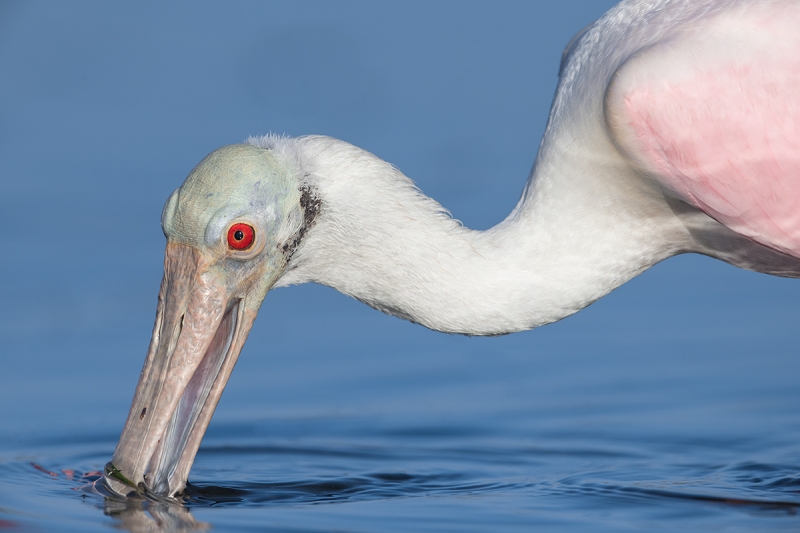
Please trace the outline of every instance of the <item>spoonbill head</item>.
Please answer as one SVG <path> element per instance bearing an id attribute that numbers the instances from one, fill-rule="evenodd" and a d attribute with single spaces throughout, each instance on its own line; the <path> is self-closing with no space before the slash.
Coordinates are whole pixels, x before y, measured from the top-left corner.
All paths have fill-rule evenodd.
<path id="1" fill-rule="evenodd" d="M 230 145 L 212 152 L 190 173 L 184 184 L 169 197 L 162 215 L 162 228 L 167 239 L 163 280 L 159 295 L 156 321 L 147 357 L 125 427 L 113 458 L 106 469 L 112 490 L 124 494 L 132 489 L 170 495 L 182 490 L 196 451 L 266 293 L 283 270 L 307 224 L 313 220 L 314 200 L 302 191 L 287 168 L 272 152 L 250 145 Z"/>

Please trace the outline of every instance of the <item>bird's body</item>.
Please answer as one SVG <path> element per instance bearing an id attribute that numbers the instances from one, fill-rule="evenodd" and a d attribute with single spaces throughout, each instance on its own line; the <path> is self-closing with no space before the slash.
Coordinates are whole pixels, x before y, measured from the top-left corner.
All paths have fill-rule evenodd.
<path id="1" fill-rule="evenodd" d="M 531 175 L 517 208 L 502 223 L 482 233 L 464 228 L 390 164 L 350 144 L 327 137 L 282 138 L 269 136 L 217 150 L 200 163 L 166 204 L 162 222 L 168 240 L 165 273 L 153 340 L 126 425 L 106 479 L 121 494 L 130 489 L 174 496 L 182 490 L 203 433 L 264 296 L 271 287 L 307 282 L 327 284 L 376 308 L 441 331 L 478 335 L 502 334 L 540 326 L 574 313 L 659 261 L 686 251 L 706 254 L 749 269 L 785 276 L 800 277 L 800 4 L 794 0 L 733 1 L 657 0 L 622 2 L 567 45 L 551 116 Z"/>
<path id="2" fill-rule="evenodd" d="M 441 331 L 481 335 L 508 333 L 547 324 L 579 310 L 657 262 L 683 251 L 704 253 L 750 269 L 786 276 L 800 275 L 800 7 L 796 2 L 625 2 L 600 20 L 566 51 L 559 89 L 540 153 L 520 203 L 504 222 L 483 233 L 461 227 L 437 204 L 419 193 L 401 173 L 375 156 L 330 137 L 250 139 L 256 145 L 275 150 L 302 167 L 302 181 L 318 193 L 324 211 L 275 286 L 307 282 L 326 284 L 377 308 Z M 651 133 L 660 126 L 660 137 Z"/>

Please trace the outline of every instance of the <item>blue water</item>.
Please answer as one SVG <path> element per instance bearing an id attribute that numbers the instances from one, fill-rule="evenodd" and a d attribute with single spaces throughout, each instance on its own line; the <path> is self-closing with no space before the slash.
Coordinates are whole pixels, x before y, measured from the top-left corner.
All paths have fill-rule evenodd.
<path id="1" fill-rule="evenodd" d="M 800 282 L 750 273 L 695 255 L 664 262 L 574 317 L 536 331 L 485 340 L 447 336 L 382 315 L 325 287 L 303 286 L 270 292 L 197 456 L 185 507 L 105 500 L 90 487 L 114 451 L 149 340 L 161 271 L 163 240 L 158 223 L 164 200 L 203 155 L 217 146 L 269 131 L 330 134 L 366 147 L 397 165 L 469 227 L 486 228 L 501 220 L 518 199 L 548 115 L 562 45 L 613 2 L 589 1 L 519 4 L 304 2 L 213 4 L 0 3 L 0 379 L 0 531 L 163 531 L 210 527 L 217 531 L 797 531 L 800 505 Z"/>
<path id="2" fill-rule="evenodd" d="M 748 315 L 744 302 L 766 294 L 777 307 L 796 301 L 795 283 L 744 273 L 694 256 L 663 264 L 577 317 L 538 331 L 497 339 L 469 339 L 439 335 L 379 314 L 325 288 L 299 287 L 276 291 L 269 298 L 202 445 L 193 470 L 186 509 L 136 502 L 122 505 L 93 494 L 88 484 L 113 452 L 147 341 L 147 316 L 110 318 L 116 328 L 90 327 L 34 336 L 5 332 L 0 445 L 0 524 L 12 531 L 101 531 L 111 525 L 139 532 L 149 520 L 165 524 L 209 524 L 219 531 L 527 531 L 534 527 L 549 531 L 796 531 L 800 525 L 800 441 L 797 338 L 784 312 L 757 308 Z M 703 298 L 720 300 L 720 306 L 677 309 L 688 295 L 648 287 L 684 275 L 692 278 Z M 733 321 L 739 331 L 715 332 L 711 312 Z M 641 312 L 636 308 L 649 298 L 659 301 L 662 311 Z M 714 293 L 742 281 L 734 297 Z M 155 299 L 129 293 L 131 302 Z M 71 481 L 61 470 L 76 471 Z"/>

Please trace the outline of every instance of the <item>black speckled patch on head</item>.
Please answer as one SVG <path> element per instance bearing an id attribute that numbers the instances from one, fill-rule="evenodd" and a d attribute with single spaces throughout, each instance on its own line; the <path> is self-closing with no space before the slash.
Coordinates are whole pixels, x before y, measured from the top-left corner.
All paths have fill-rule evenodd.
<path id="1" fill-rule="evenodd" d="M 303 224 L 292 240 L 285 243 L 281 248 L 285 255 L 287 263 L 296 250 L 305 234 L 314 224 L 321 208 L 321 201 L 315 190 L 308 184 L 303 184 L 300 188 L 301 195 L 299 202 L 303 211 Z"/>
<path id="2" fill-rule="evenodd" d="M 301 229 L 301 232 L 311 227 L 313 224 L 319 212 L 321 205 L 321 201 L 317 195 L 308 184 L 303 184 L 300 189 L 301 195 L 300 200 L 300 204 L 304 211 L 304 229 Z"/>

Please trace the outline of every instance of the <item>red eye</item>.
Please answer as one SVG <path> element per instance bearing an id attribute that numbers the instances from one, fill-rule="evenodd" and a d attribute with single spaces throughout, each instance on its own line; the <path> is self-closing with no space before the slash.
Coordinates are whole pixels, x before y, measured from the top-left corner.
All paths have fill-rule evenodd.
<path id="1" fill-rule="evenodd" d="M 255 236 L 255 232 L 253 227 L 247 224 L 241 223 L 235 223 L 228 230 L 227 238 L 230 248 L 237 250 L 246 250 L 253 244 Z"/>

